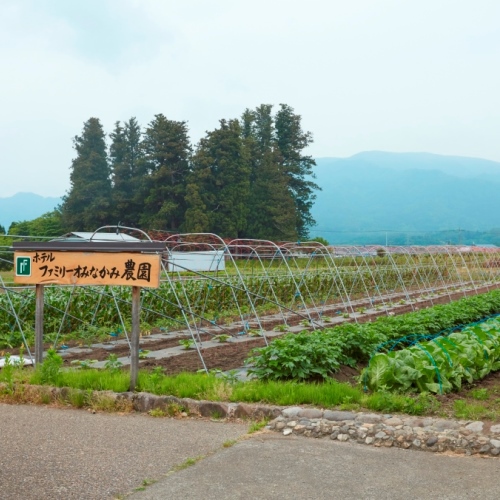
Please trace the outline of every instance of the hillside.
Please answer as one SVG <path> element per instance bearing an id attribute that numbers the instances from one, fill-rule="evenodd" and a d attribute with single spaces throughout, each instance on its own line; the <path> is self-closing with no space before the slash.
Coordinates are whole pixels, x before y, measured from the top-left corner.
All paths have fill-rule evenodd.
<path id="1" fill-rule="evenodd" d="M 423 153 L 399 153 L 365 152 L 345 159 L 333 158 L 317 158 L 316 181 L 324 190 L 318 193 L 312 212 L 317 224 L 312 234 L 338 242 L 340 232 L 392 231 L 411 232 L 442 231 L 456 229 L 479 231 L 500 227 L 500 163 L 479 159 L 435 155 Z"/>
<path id="2" fill-rule="evenodd" d="M 18 193 L 10 197 L 0 198 L 0 223 L 7 231 L 12 222 L 31 220 L 53 210 L 61 203 L 61 198 L 49 197 L 44 197 L 31 193 Z"/>

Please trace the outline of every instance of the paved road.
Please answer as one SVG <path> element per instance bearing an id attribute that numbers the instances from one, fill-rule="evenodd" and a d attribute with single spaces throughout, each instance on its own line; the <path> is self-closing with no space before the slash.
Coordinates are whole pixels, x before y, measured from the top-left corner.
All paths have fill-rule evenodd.
<path id="1" fill-rule="evenodd" d="M 228 448 L 223 448 L 223 443 L 245 435 L 248 426 L 196 420 L 155 419 L 139 415 L 91 414 L 85 411 L 56 409 L 37 407 L 0 405 L 0 499 L 58 498 L 67 499 L 112 498 L 120 493 L 131 492 L 146 479 L 159 479 L 155 483 L 131 494 L 130 500 L 187 498 L 209 500 L 310 498 L 315 499 L 499 499 L 500 459 L 435 455 L 430 453 L 371 447 L 320 439 L 285 436 L 274 433 L 257 434 Z M 173 467 L 200 455 L 209 455 L 190 467 L 167 474 Z"/>
<path id="2" fill-rule="evenodd" d="M 167 418 L 155 418 L 138 414 L 121 415 L 100 413 L 94 414 L 84 410 L 62 409 L 33 406 L 15 406 L 0 404 L 0 499 L 105 499 L 129 492 L 140 485 L 146 479 L 162 477 L 175 466 L 183 463 L 186 459 L 208 454 L 222 448 L 223 443 L 246 434 L 248 425 L 198 420 L 175 420 Z"/>
<path id="3" fill-rule="evenodd" d="M 280 434 L 268 433 L 239 443 L 165 479 L 131 496 L 131 500 L 163 500 L 183 498 L 211 500 L 260 499 L 283 499 L 298 498 L 319 500 L 400 499 L 487 499 L 499 499 L 500 460 L 474 457 L 451 457 L 423 452 L 371 447 L 328 440 L 299 437 L 284 437 Z"/>

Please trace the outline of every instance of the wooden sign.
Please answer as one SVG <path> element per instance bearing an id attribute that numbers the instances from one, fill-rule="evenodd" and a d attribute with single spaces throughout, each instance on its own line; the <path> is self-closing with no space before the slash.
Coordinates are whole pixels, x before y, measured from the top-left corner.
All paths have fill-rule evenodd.
<path id="1" fill-rule="evenodd" d="M 15 269 L 14 282 L 21 284 L 101 285 L 120 285 L 158 288 L 159 284 L 161 265 L 161 256 L 157 254 L 129 253 L 93 252 L 33 251 L 16 251 L 14 255 Z"/>

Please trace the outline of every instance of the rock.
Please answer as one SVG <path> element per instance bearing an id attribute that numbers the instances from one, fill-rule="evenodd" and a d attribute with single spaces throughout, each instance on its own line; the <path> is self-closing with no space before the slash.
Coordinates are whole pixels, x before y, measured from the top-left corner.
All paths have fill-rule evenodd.
<path id="1" fill-rule="evenodd" d="M 287 436 L 293 433 L 293 432 L 292 428 L 285 428 L 283 431 L 283 435 L 286 436 Z"/>
<path id="2" fill-rule="evenodd" d="M 244 403 L 238 403 L 237 406 L 234 411 L 234 417 L 239 418 L 246 419 L 251 418 L 254 410 L 254 406 Z"/>
<path id="3" fill-rule="evenodd" d="M 290 418 L 297 417 L 300 411 L 302 411 L 302 408 L 300 407 L 290 407 L 283 410 L 282 411 L 282 415 L 287 418 Z"/>
<path id="4" fill-rule="evenodd" d="M 437 443 L 438 442 L 438 438 L 436 436 L 432 436 L 427 439 L 426 444 L 427 447 L 431 447 Z"/>
<path id="5" fill-rule="evenodd" d="M 356 416 L 356 421 L 363 423 L 371 423 L 373 424 L 378 423 L 382 421 L 382 417 L 380 415 L 374 414 L 360 414 Z"/>
<path id="6" fill-rule="evenodd" d="M 337 411 L 325 410 L 323 414 L 323 418 L 330 421 L 340 421 L 353 420 L 357 417 L 356 416 L 353 412 L 343 411 Z"/>
<path id="7" fill-rule="evenodd" d="M 414 418 L 413 419 L 409 419 L 406 421 L 406 425 L 410 427 L 423 427 L 424 425 L 423 421 L 422 419 Z"/>
<path id="8" fill-rule="evenodd" d="M 396 417 L 392 417 L 385 420 L 384 423 L 386 425 L 394 427 L 403 424 L 403 421 L 399 418 Z"/>
<path id="9" fill-rule="evenodd" d="M 379 447 L 390 447 L 395 446 L 406 449 L 411 448 L 436 452 L 451 451 L 458 454 L 476 455 L 481 454 L 500 458 L 500 424 L 486 428 L 482 421 L 447 420 L 443 419 L 405 417 L 395 417 L 391 415 L 366 414 L 343 411 L 304 409 L 296 406 L 283 410 L 282 416 L 277 417 L 270 423 L 269 427 L 282 432 L 287 429 L 286 435 L 293 433 L 316 438 L 330 436 L 330 439 L 344 442 L 349 441 Z"/>
<path id="10" fill-rule="evenodd" d="M 324 413 L 320 410 L 316 409 L 301 409 L 297 414 L 298 418 L 299 417 L 310 419 L 315 419 L 322 418 L 323 414 Z"/>
<path id="11" fill-rule="evenodd" d="M 254 410 L 252 414 L 252 418 L 260 419 L 273 418 L 277 417 L 281 415 L 281 408 L 279 407 L 261 406 L 257 406 Z"/>
<path id="12" fill-rule="evenodd" d="M 161 399 L 159 397 L 148 393 L 141 392 L 136 394 L 133 400 L 134 411 L 143 412 L 145 413 L 156 407 L 156 403 Z"/>
<path id="13" fill-rule="evenodd" d="M 500 440 L 494 439 L 490 439 L 490 441 L 489 441 L 492 446 L 496 448 L 500 448 Z"/>
<path id="14" fill-rule="evenodd" d="M 440 432 L 449 429 L 454 429 L 452 430 L 459 428 L 460 426 L 457 422 L 445 420 L 436 420 L 432 425 L 431 427 L 436 430 Z"/>
<path id="15" fill-rule="evenodd" d="M 484 425 L 482 421 L 474 421 L 476 422 L 472 422 L 465 426 L 466 429 L 473 432 L 482 432 L 483 428 Z"/>
<path id="16" fill-rule="evenodd" d="M 228 405 L 224 403 L 213 402 L 209 401 L 200 401 L 199 410 L 200 415 L 205 417 L 218 418 L 226 418 L 228 410 Z"/>

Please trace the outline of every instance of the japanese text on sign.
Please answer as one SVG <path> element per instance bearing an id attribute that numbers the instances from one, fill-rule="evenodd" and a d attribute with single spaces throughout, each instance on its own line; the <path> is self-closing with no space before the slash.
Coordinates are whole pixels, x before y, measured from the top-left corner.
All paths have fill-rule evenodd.
<path id="1" fill-rule="evenodd" d="M 35 284 L 51 283 L 64 284 L 83 284 L 124 285 L 150 287 L 159 287 L 160 256 L 155 254 L 129 253 L 48 252 L 33 252 L 28 254 L 24 251 L 22 256 L 14 256 L 20 259 L 31 259 L 31 275 L 27 276 L 17 272 L 14 280 L 18 283 Z"/>

